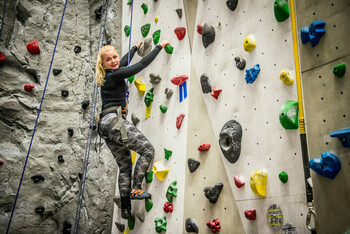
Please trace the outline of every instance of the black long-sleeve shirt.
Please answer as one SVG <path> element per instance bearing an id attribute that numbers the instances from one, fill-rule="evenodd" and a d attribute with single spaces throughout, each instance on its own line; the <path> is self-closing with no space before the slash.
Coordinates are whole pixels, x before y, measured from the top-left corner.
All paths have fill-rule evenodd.
<path id="1" fill-rule="evenodd" d="M 102 110 L 114 106 L 122 106 L 126 104 L 125 96 L 128 88 L 125 82 L 125 79 L 134 75 L 138 73 L 148 66 L 155 58 L 161 50 L 163 46 L 157 45 L 154 49 L 137 63 L 128 67 L 127 68 L 128 58 L 128 54 L 124 55 L 119 64 L 120 64 L 118 68 L 113 70 L 106 69 L 105 83 L 101 88 Z M 133 57 L 138 47 L 134 46 L 130 51 L 130 62 Z"/>

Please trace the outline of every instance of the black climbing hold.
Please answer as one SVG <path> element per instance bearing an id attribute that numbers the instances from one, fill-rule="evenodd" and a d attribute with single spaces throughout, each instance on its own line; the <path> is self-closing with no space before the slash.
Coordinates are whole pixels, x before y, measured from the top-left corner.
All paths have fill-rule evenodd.
<path id="1" fill-rule="evenodd" d="M 205 48 L 206 48 L 214 41 L 215 37 L 215 31 L 214 27 L 209 25 L 210 24 L 205 23 L 203 27 L 202 34 L 202 41 Z"/>
<path id="2" fill-rule="evenodd" d="M 187 218 L 185 224 L 185 228 L 187 232 L 193 232 L 198 233 L 199 231 L 198 227 L 194 220 L 191 218 Z"/>
<path id="3" fill-rule="evenodd" d="M 132 113 L 132 117 L 131 115 L 133 125 L 136 126 L 139 121 L 140 121 L 139 118 L 136 117 L 134 113 Z"/>
<path id="4" fill-rule="evenodd" d="M 236 9 L 238 2 L 238 0 L 227 0 L 226 3 L 227 7 L 232 11 L 234 11 Z"/>
<path id="5" fill-rule="evenodd" d="M 182 17 L 182 9 L 176 9 L 176 12 L 179 18 L 181 19 Z"/>
<path id="6" fill-rule="evenodd" d="M 199 167 L 200 163 L 200 161 L 194 158 L 189 158 L 187 162 L 188 162 L 188 167 L 190 172 L 192 173 Z"/>
<path id="7" fill-rule="evenodd" d="M 90 129 L 95 130 L 96 130 L 96 124 L 92 124 L 94 125 L 90 125 Z"/>
<path id="8" fill-rule="evenodd" d="M 245 59 L 241 58 L 237 56 L 236 58 L 235 56 L 236 66 L 239 70 L 244 70 L 246 63 Z"/>
<path id="9" fill-rule="evenodd" d="M 101 4 L 101 6 L 93 12 L 95 12 L 95 19 L 98 21 L 101 19 L 102 13 L 103 8 Z"/>
<path id="10" fill-rule="evenodd" d="M 63 227 L 62 232 L 64 234 L 71 234 L 71 231 L 72 225 L 70 221 L 65 220 L 63 223 Z"/>
<path id="11" fill-rule="evenodd" d="M 121 223 L 117 222 L 115 222 L 115 226 L 116 225 L 118 230 L 120 231 L 118 232 L 124 233 L 125 227 L 125 225 Z"/>
<path id="12" fill-rule="evenodd" d="M 219 140 L 219 145 L 222 152 L 225 158 L 231 163 L 235 163 L 238 159 L 240 157 L 241 149 L 242 129 L 241 124 L 234 120 L 229 120 L 231 121 L 226 122 L 223 127 L 220 133 Z"/>
<path id="13" fill-rule="evenodd" d="M 35 213 L 37 213 L 41 215 L 43 215 L 45 211 L 45 208 L 43 206 L 39 206 L 35 208 Z"/>
<path id="14" fill-rule="evenodd" d="M 32 179 L 34 183 L 38 183 L 45 180 L 45 179 L 42 175 L 38 174 L 39 175 L 35 175 L 30 178 Z"/>
<path id="15" fill-rule="evenodd" d="M 53 69 L 53 73 L 55 76 L 59 75 L 62 71 L 62 69 Z"/>
<path id="16" fill-rule="evenodd" d="M 203 94 L 204 93 L 210 93 L 212 90 L 212 88 L 209 81 L 209 78 L 206 73 L 203 73 L 200 78 L 200 80 Z"/>
<path id="17" fill-rule="evenodd" d="M 89 100 L 84 100 L 81 104 L 81 105 L 84 110 L 88 107 L 90 103 Z"/>
<path id="18" fill-rule="evenodd" d="M 81 51 L 81 47 L 79 46 L 75 46 L 74 51 L 76 53 L 80 53 Z"/>
<path id="19" fill-rule="evenodd" d="M 144 222 L 145 218 L 145 215 L 142 213 L 137 213 L 136 215 L 138 219 L 142 222 Z"/>
<path id="20" fill-rule="evenodd" d="M 154 2 L 158 2 L 158 0 L 154 0 Z"/>
<path id="21" fill-rule="evenodd" d="M 113 200 L 117 206 L 121 209 L 121 198 L 119 196 L 115 196 L 113 199 Z"/>
<path id="22" fill-rule="evenodd" d="M 68 130 L 68 134 L 69 136 L 73 136 L 73 134 L 74 132 L 72 127 L 69 127 Z"/>
<path id="23" fill-rule="evenodd" d="M 65 162 L 64 157 L 63 159 L 63 155 L 59 155 L 58 158 L 58 162 L 62 163 Z"/>
<path id="24" fill-rule="evenodd" d="M 83 174 L 82 173 L 78 173 L 78 176 L 81 181 L 83 178 Z"/>
<path id="25" fill-rule="evenodd" d="M 205 195 L 209 200 L 212 204 L 214 204 L 216 203 L 218 199 L 220 194 L 223 187 L 223 184 L 221 183 L 217 183 L 219 184 L 214 185 L 214 187 L 205 187 L 204 189 L 204 193 Z"/>
<path id="26" fill-rule="evenodd" d="M 152 73 L 148 76 L 150 76 L 150 83 L 155 84 L 159 84 L 162 78 L 158 75 L 156 75 Z"/>
<path id="27" fill-rule="evenodd" d="M 169 99 L 170 99 L 173 94 L 173 90 L 168 88 L 165 89 L 166 98 Z"/>
<path id="28" fill-rule="evenodd" d="M 62 89 L 61 94 L 63 97 L 67 97 L 69 95 L 69 91 L 67 90 L 63 90 Z"/>

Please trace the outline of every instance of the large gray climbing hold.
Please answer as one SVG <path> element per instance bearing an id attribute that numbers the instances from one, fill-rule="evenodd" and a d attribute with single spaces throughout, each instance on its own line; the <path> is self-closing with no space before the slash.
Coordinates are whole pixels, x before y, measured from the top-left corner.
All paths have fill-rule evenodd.
<path id="1" fill-rule="evenodd" d="M 205 23 L 203 27 L 202 34 L 202 41 L 205 48 L 207 48 L 210 44 L 214 42 L 215 36 L 215 31 L 214 27 L 209 25 L 210 24 Z"/>
<path id="2" fill-rule="evenodd" d="M 148 38 L 144 40 L 144 41 L 138 49 L 137 52 L 139 56 L 143 57 L 149 53 L 151 51 L 152 47 L 152 38 Z"/>
<path id="3" fill-rule="evenodd" d="M 199 167 L 200 163 L 200 161 L 194 158 L 189 158 L 188 161 L 188 167 L 190 172 L 192 173 Z"/>
<path id="4" fill-rule="evenodd" d="M 136 215 L 138 219 L 142 222 L 144 222 L 145 218 L 145 215 L 142 213 L 137 213 Z"/>
<path id="5" fill-rule="evenodd" d="M 148 76 L 150 76 L 150 83 L 155 84 L 159 84 L 162 78 L 158 75 L 156 75 L 153 73 L 152 73 Z"/>
<path id="6" fill-rule="evenodd" d="M 236 67 L 240 70 L 244 70 L 245 66 L 246 66 L 246 62 L 245 59 L 239 57 L 235 57 L 236 65 Z"/>
<path id="7" fill-rule="evenodd" d="M 136 126 L 139 121 L 140 121 L 139 118 L 136 117 L 134 113 L 132 113 L 131 117 L 133 125 Z"/>
<path id="8" fill-rule="evenodd" d="M 191 232 L 198 233 L 199 231 L 197 224 L 195 222 L 192 218 L 187 218 L 185 224 L 185 228 L 187 232 Z"/>
<path id="9" fill-rule="evenodd" d="M 226 3 L 227 7 L 232 11 L 234 11 L 236 9 L 238 2 L 238 0 L 227 0 Z"/>
<path id="10" fill-rule="evenodd" d="M 200 78 L 201 88 L 202 86 L 202 92 L 205 93 L 210 93 L 212 90 L 212 88 L 209 81 L 209 78 L 206 73 L 203 73 Z"/>
<path id="11" fill-rule="evenodd" d="M 115 196 L 113 200 L 118 207 L 119 208 L 121 209 L 121 198 L 119 196 Z"/>
<path id="12" fill-rule="evenodd" d="M 230 163 L 234 163 L 239 159 L 241 151 L 242 128 L 242 127 L 237 121 L 233 120 L 229 120 L 231 121 L 226 122 L 223 127 L 220 133 L 219 140 L 219 145 L 222 152 L 225 157 Z"/>
<path id="13" fill-rule="evenodd" d="M 115 222 L 115 226 L 116 224 L 118 231 L 119 229 L 119 232 L 123 233 L 125 229 L 125 225 L 121 223 L 117 222 Z"/>
<path id="14" fill-rule="evenodd" d="M 165 89 L 166 98 L 169 99 L 170 99 L 173 94 L 173 90 L 168 88 Z"/>
<path id="15" fill-rule="evenodd" d="M 223 186 L 223 184 L 222 183 L 218 183 L 212 187 L 205 187 L 204 189 L 204 193 L 205 195 L 212 204 L 215 204 L 217 201 L 222 190 Z"/>
<path id="16" fill-rule="evenodd" d="M 181 19 L 182 17 L 182 9 L 176 9 L 176 12 L 179 18 Z"/>

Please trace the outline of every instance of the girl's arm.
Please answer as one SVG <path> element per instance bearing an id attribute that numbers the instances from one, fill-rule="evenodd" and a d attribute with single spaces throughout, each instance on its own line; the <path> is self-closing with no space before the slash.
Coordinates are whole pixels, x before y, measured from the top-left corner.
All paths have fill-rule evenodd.
<path id="1" fill-rule="evenodd" d="M 119 66 L 119 67 L 123 67 L 128 65 L 128 55 L 129 53 L 126 53 L 122 58 L 120 61 Z M 130 61 L 130 63 L 134 55 L 137 50 L 137 46 L 133 46 L 130 51 Z"/>

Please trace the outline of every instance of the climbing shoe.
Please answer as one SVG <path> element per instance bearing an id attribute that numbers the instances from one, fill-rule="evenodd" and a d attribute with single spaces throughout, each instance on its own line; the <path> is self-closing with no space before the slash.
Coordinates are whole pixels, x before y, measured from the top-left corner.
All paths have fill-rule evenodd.
<path id="1" fill-rule="evenodd" d="M 131 199 L 139 199 L 137 200 L 145 199 L 149 199 L 151 198 L 151 194 L 143 191 L 140 189 L 132 189 L 131 192 L 131 196 L 130 194 Z"/>
<path id="2" fill-rule="evenodd" d="M 124 219 L 129 219 L 131 216 L 131 210 L 129 209 L 122 209 L 121 212 L 121 217 Z"/>

